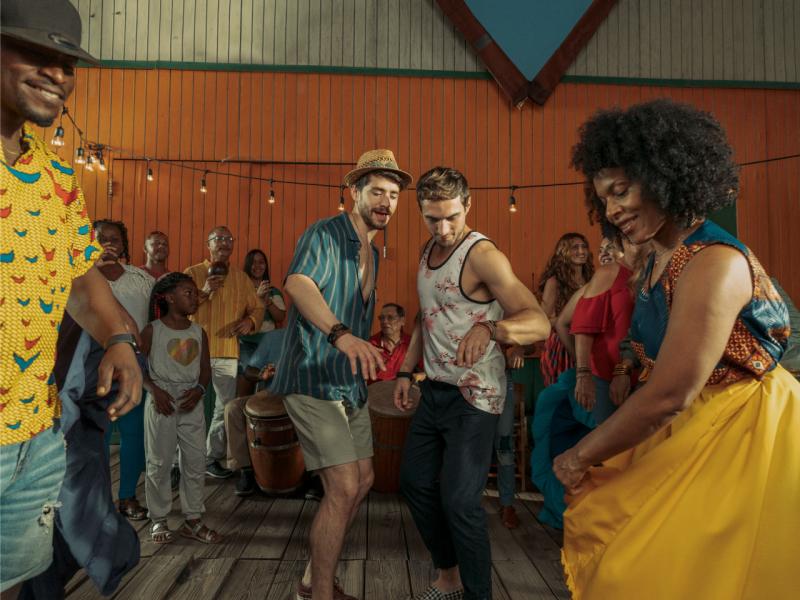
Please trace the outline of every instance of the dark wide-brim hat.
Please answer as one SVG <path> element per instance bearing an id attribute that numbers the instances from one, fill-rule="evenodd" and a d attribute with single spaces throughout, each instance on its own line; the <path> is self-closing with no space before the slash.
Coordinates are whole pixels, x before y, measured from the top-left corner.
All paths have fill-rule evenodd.
<path id="1" fill-rule="evenodd" d="M 390 171 L 400 176 L 404 183 L 405 188 L 413 181 L 413 177 L 408 173 L 399 168 L 392 151 L 387 149 L 377 149 L 368 151 L 362 154 L 358 161 L 356 168 L 348 173 L 344 179 L 344 184 L 348 186 L 355 184 L 359 178 L 368 173 L 374 171 Z"/>
<path id="2" fill-rule="evenodd" d="M 100 62 L 80 47 L 82 27 L 80 16 L 76 8 L 67 0 L 3 0 L 0 4 L 0 33 L 6 36 L 96 65 Z"/>

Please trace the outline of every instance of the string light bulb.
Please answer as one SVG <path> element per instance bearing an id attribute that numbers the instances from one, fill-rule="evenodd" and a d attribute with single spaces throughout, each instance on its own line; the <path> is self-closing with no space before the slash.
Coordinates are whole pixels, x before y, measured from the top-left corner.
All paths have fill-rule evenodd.
<path id="1" fill-rule="evenodd" d="M 273 179 L 270 179 L 270 189 L 269 193 L 268 202 L 270 204 L 275 204 L 276 201 L 274 189 L 272 188 L 273 184 Z"/>
<path id="2" fill-rule="evenodd" d="M 207 193 L 206 176 L 208 173 L 207 169 L 201 178 L 200 188 L 200 192 L 203 193 Z"/>
<path id="3" fill-rule="evenodd" d="M 341 212 L 345 211 L 345 200 L 343 194 L 344 186 L 340 186 L 340 194 L 338 210 Z"/>
<path id="4" fill-rule="evenodd" d="M 148 182 L 152 182 L 154 179 L 153 170 L 150 166 L 150 162 L 148 159 L 147 164 L 147 173 L 146 178 Z"/>
<path id="5" fill-rule="evenodd" d="M 82 165 L 86 163 L 85 156 L 85 152 L 83 147 L 79 146 L 76 151 L 76 157 L 75 162 L 76 164 L 80 164 Z"/>
<path id="6" fill-rule="evenodd" d="M 87 155 L 84 168 L 87 171 L 93 172 L 94 170 L 94 158 L 91 153 Z"/>
<path id="7" fill-rule="evenodd" d="M 509 198 L 509 212 L 513 213 L 517 213 L 516 199 L 513 192 L 517 189 L 517 186 L 510 186 L 511 194 Z"/>
<path id="8" fill-rule="evenodd" d="M 101 171 L 106 171 L 106 167 L 105 162 L 103 156 L 102 150 L 98 150 L 96 154 L 97 158 L 98 168 Z"/>
<path id="9" fill-rule="evenodd" d="M 64 146 L 64 135 L 65 133 L 63 127 L 59 124 L 56 129 L 53 137 L 51 143 L 51 145 L 59 147 Z"/>

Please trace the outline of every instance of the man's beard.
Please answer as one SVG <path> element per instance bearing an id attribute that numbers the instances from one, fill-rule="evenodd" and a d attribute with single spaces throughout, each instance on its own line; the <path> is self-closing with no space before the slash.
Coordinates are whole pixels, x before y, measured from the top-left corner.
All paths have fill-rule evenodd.
<path id="1" fill-rule="evenodd" d="M 57 117 L 62 111 L 62 109 L 56 110 L 54 115 L 43 115 L 32 106 L 23 98 L 18 98 L 17 107 L 18 105 L 19 112 L 24 119 L 31 122 L 40 127 L 50 127 L 54 122 Z"/>

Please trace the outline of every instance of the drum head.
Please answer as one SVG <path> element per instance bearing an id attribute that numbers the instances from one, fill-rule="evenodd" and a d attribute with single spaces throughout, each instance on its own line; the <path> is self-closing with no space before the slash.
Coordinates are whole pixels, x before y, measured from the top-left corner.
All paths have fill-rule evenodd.
<path id="1" fill-rule="evenodd" d="M 420 389 L 416 386 L 412 386 L 409 390 L 409 396 L 414 400 L 415 408 L 405 411 L 401 411 L 394 406 L 393 395 L 395 384 L 395 380 L 391 381 L 382 381 L 374 383 L 367 388 L 368 396 L 368 403 L 370 410 L 387 417 L 408 417 L 414 413 L 420 398 Z"/>
<path id="2" fill-rule="evenodd" d="M 283 402 L 283 396 L 273 394 L 266 391 L 261 391 L 249 397 L 245 404 L 244 414 L 252 417 L 263 418 L 273 418 L 286 415 L 286 411 Z"/>

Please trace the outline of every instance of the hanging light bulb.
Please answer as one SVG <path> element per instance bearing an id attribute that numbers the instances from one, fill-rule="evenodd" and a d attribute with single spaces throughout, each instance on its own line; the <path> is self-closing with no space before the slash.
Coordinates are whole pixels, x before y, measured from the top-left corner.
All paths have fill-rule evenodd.
<path id="1" fill-rule="evenodd" d="M 511 186 L 511 194 L 509 198 L 509 212 L 513 213 L 517 212 L 516 201 L 516 199 L 514 195 L 514 192 L 517 188 L 517 186 Z"/>
<path id="2" fill-rule="evenodd" d="M 340 194 L 338 210 L 342 213 L 345 209 L 345 201 L 343 196 L 343 192 L 344 188 L 342 185 L 340 188 Z"/>
<path id="3" fill-rule="evenodd" d="M 96 154 L 97 158 L 98 168 L 101 171 L 106 171 L 106 167 L 103 156 L 102 151 L 103 150 L 98 150 Z"/>
<path id="4" fill-rule="evenodd" d="M 207 193 L 206 176 L 208 173 L 208 171 L 205 171 L 201 179 L 200 188 L 200 192 L 203 193 Z"/>
<path id="5" fill-rule="evenodd" d="M 273 181 L 274 180 L 270 179 L 270 189 L 269 193 L 268 202 L 270 204 L 275 204 L 275 201 L 276 202 L 274 189 L 272 189 Z"/>
<path id="6" fill-rule="evenodd" d="M 152 182 L 154 179 L 153 171 L 148 160 L 147 163 L 147 173 L 146 178 L 148 182 Z"/>
<path id="7" fill-rule="evenodd" d="M 51 143 L 51 145 L 60 147 L 64 145 L 64 129 L 60 124 L 56 129 L 53 137 Z"/>
<path id="8" fill-rule="evenodd" d="M 87 155 L 84 169 L 87 171 L 93 172 L 94 170 L 94 158 L 91 153 Z"/>
<path id="9" fill-rule="evenodd" d="M 76 156 L 75 163 L 78 164 L 84 164 L 86 163 L 85 156 L 85 152 L 83 146 L 79 146 L 76 151 Z"/>

